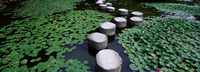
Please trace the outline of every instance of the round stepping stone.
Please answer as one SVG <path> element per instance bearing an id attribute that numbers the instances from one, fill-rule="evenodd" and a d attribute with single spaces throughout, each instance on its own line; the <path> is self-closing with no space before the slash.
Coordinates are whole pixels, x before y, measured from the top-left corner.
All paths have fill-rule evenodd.
<path id="1" fill-rule="evenodd" d="M 118 53 L 113 50 L 109 49 L 104 49 L 100 51 L 96 54 L 97 69 L 97 72 L 121 72 L 122 63 L 122 59 L 119 55 Z"/>
<path id="2" fill-rule="evenodd" d="M 93 48 L 97 50 L 99 50 L 103 49 L 107 47 L 108 39 L 108 37 L 104 34 L 96 32 L 94 33 L 90 33 L 92 34 L 88 35 L 87 39 L 88 37 L 88 45 Z"/>
<path id="3" fill-rule="evenodd" d="M 135 11 L 131 13 L 132 16 L 137 17 L 143 17 L 143 13 L 138 11 Z"/>
<path id="4" fill-rule="evenodd" d="M 118 9 L 118 14 L 121 15 L 128 15 L 128 10 L 123 8 L 119 8 L 121 9 Z"/>
<path id="5" fill-rule="evenodd" d="M 143 19 L 139 17 L 131 17 L 130 20 L 130 24 L 135 25 L 141 25 L 139 24 L 143 23 Z"/>
<path id="6" fill-rule="evenodd" d="M 112 3 L 104 3 L 108 6 L 113 6 Z"/>
<path id="7" fill-rule="evenodd" d="M 107 12 L 114 12 L 115 10 L 115 8 L 113 7 L 107 7 Z"/>
<path id="8" fill-rule="evenodd" d="M 105 23 L 100 24 L 100 29 L 99 27 L 100 30 L 99 31 L 104 34 L 108 36 L 112 36 L 115 35 L 116 25 L 114 23 L 108 22 L 103 22 Z"/>
<path id="9" fill-rule="evenodd" d="M 127 23 L 127 20 L 125 18 L 121 17 L 115 17 L 114 19 L 114 23 L 115 23 L 117 27 L 122 28 L 126 27 Z"/>
<path id="10" fill-rule="evenodd" d="M 97 0 L 99 1 L 106 2 L 106 0 Z"/>
<path id="11" fill-rule="evenodd" d="M 107 5 L 105 4 L 101 4 L 99 5 L 100 9 L 104 9 L 102 10 L 107 9 Z"/>
<path id="12" fill-rule="evenodd" d="M 98 1 L 94 4 L 99 5 L 105 3 L 102 1 Z"/>

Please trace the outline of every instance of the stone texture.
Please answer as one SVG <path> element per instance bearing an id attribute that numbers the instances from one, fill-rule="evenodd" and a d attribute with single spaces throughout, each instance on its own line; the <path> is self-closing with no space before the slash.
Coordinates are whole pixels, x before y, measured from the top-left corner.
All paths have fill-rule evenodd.
<path id="1" fill-rule="evenodd" d="M 117 26 L 113 23 L 109 22 L 105 22 L 101 24 L 100 25 L 99 31 L 104 34 L 108 36 L 112 36 L 115 35 L 116 27 Z"/>
<path id="2" fill-rule="evenodd" d="M 88 35 L 87 39 L 88 37 L 88 45 L 92 48 L 97 49 L 95 50 L 100 50 L 106 48 L 107 46 L 108 41 L 108 37 L 104 34 L 96 32 L 94 33 L 90 33 L 92 34 Z"/>
<path id="3" fill-rule="evenodd" d="M 99 5 L 105 3 L 102 1 L 98 1 L 94 4 Z"/>
<path id="4" fill-rule="evenodd" d="M 121 17 L 115 17 L 114 19 L 114 23 L 115 23 L 117 27 L 122 28 L 126 27 L 127 23 L 127 20 L 125 18 Z"/>
<path id="5" fill-rule="evenodd" d="M 107 12 L 114 12 L 115 10 L 115 8 L 113 7 L 107 7 Z"/>
<path id="6" fill-rule="evenodd" d="M 99 0 L 94 4 L 101 5 L 99 4 L 103 4 L 107 1 L 105 0 Z"/>
<path id="7" fill-rule="evenodd" d="M 105 0 L 99 0 L 97 1 L 101 1 L 105 3 L 107 1 Z"/>
<path id="8" fill-rule="evenodd" d="M 143 17 L 143 13 L 138 11 L 135 11 L 131 13 L 132 16 L 137 17 Z"/>
<path id="9" fill-rule="evenodd" d="M 97 72 L 121 72 L 122 62 L 122 60 L 118 53 L 113 50 L 109 49 L 104 49 L 100 51 L 96 54 L 97 69 Z"/>
<path id="10" fill-rule="evenodd" d="M 119 8 L 121 9 L 118 9 L 118 14 L 121 15 L 128 15 L 128 10 L 123 8 Z"/>
<path id="11" fill-rule="evenodd" d="M 143 23 L 143 19 L 139 17 L 131 17 L 130 20 L 130 24 L 135 25 L 141 25 L 139 24 Z"/>
<path id="12" fill-rule="evenodd" d="M 107 5 L 105 4 L 101 4 L 100 3 L 99 8 L 105 10 L 103 9 L 107 9 Z"/>
<path id="13" fill-rule="evenodd" d="M 113 4 L 108 2 L 104 4 L 108 5 L 106 6 L 113 6 Z"/>

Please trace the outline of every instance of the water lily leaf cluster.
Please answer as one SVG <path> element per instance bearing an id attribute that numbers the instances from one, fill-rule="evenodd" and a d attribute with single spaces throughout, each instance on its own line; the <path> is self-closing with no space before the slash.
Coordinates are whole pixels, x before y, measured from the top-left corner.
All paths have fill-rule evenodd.
<path id="1" fill-rule="evenodd" d="M 133 70 L 138 70 L 143 72 L 146 71 L 154 71 L 157 69 L 168 72 L 186 72 L 184 71 L 189 72 L 189 71 L 194 72 L 199 71 L 200 65 L 199 67 L 200 59 L 200 21 L 170 18 L 149 17 L 144 20 L 146 20 L 143 24 L 143 25 L 121 31 L 124 33 L 119 34 L 119 41 L 125 49 L 125 53 L 127 54 L 129 58 L 132 63 L 129 67 Z"/>
<path id="2" fill-rule="evenodd" d="M 47 72 L 58 72 L 56 71 L 63 72 L 65 71 L 70 72 L 81 72 L 79 71 L 84 72 L 89 72 L 89 67 L 84 63 L 88 61 L 81 62 L 76 59 L 72 59 L 65 61 L 66 60 L 56 59 L 54 57 L 50 57 L 48 60 L 48 61 L 41 63 L 38 64 L 38 65 L 28 69 L 27 66 L 24 65 L 22 66 L 18 69 L 10 68 L 6 68 L 1 71 L 4 72 L 37 72 L 35 71 L 40 72 L 44 71 Z M 58 67 L 65 67 L 65 69 L 61 68 Z"/>
<path id="3" fill-rule="evenodd" d="M 169 12 L 178 13 L 189 14 L 196 15 L 200 15 L 200 7 L 196 6 L 192 6 L 183 4 L 171 3 L 142 3 L 146 6 L 148 6 L 156 8 L 157 10 Z"/>
<path id="4" fill-rule="evenodd" d="M 73 51 L 76 47 L 72 46 L 77 43 L 81 43 L 85 40 L 88 33 L 89 32 L 98 28 L 99 24 L 106 21 L 110 20 L 112 17 L 110 14 L 102 13 L 96 11 L 90 10 L 82 10 L 84 11 L 79 11 L 61 12 L 53 15 L 43 16 L 33 17 L 27 18 L 23 20 L 18 20 L 11 23 L 11 24 L 4 27 L 0 29 L 0 39 L 3 40 L 0 44 L 1 44 L 0 49 L 0 70 L 7 72 L 9 70 L 14 71 L 25 72 L 22 70 L 45 71 L 51 71 L 51 70 L 48 69 L 53 69 L 52 71 L 53 71 L 57 70 L 62 67 L 66 67 L 65 61 L 64 58 L 66 56 L 62 55 L 66 52 L 70 52 Z M 69 47 L 65 48 L 64 45 L 71 45 L 70 49 Z"/>
<path id="5" fill-rule="evenodd" d="M 70 10 L 74 9 L 78 3 L 83 1 L 85 0 L 26 0 L 22 2 L 20 7 L 14 10 L 13 15 L 16 17 L 21 17 L 34 16 L 38 16 L 51 14 L 57 12 L 63 11 Z"/>

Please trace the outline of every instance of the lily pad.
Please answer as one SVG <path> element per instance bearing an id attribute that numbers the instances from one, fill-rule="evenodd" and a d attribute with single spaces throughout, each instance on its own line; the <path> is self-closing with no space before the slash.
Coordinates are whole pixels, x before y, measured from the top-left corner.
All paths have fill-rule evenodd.
<path id="1" fill-rule="evenodd" d="M 47 15 L 62 11 L 71 10 L 73 10 L 79 2 L 83 2 L 85 0 L 36 0 L 38 1 L 32 0 L 25 0 L 27 1 L 23 1 L 21 4 L 21 6 L 13 11 L 14 14 L 12 14 L 16 17 L 23 17 L 36 16 Z M 58 19 L 62 19 L 65 17 L 61 17 Z"/>
<path id="2" fill-rule="evenodd" d="M 9 70 L 6 68 L 11 68 L 20 72 L 19 70 L 23 70 L 27 69 L 33 71 L 37 70 L 38 71 L 56 71 L 60 68 L 66 68 L 64 57 L 64 53 L 73 51 L 76 47 L 72 46 L 72 48 L 65 48 L 64 46 L 69 44 L 72 45 L 78 43 L 82 44 L 86 37 L 90 31 L 94 30 L 98 27 L 100 23 L 110 20 L 113 17 L 109 14 L 103 13 L 97 12 L 99 11 L 88 10 L 84 10 L 82 11 L 71 11 L 61 12 L 53 15 L 41 16 L 27 18 L 23 20 L 21 20 L 13 21 L 11 24 L 0 29 L 0 33 L 4 35 L 1 36 L 6 36 L 5 40 L 1 42 L 0 50 L 0 54 L 3 54 L 0 60 L 4 60 L 0 62 L 2 65 L 0 66 L 0 70 L 5 71 Z M 20 62 L 21 59 L 24 59 L 24 56 L 32 57 L 31 63 L 32 62 L 36 62 L 38 63 L 28 68 L 21 67 Z M 44 50 L 41 54 L 45 56 L 47 56 L 47 58 L 41 59 L 37 59 L 41 57 L 38 53 L 42 50 Z M 83 67 L 86 63 L 88 62 L 84 62 Z M 25 61 L 21 62 L 25 64 Z M 87 70 L 89 69 L 85 69 L 83 70 Z M 39 61 L 42 60 L 42 62 Z M 23 69 L 20 68 L 25 68 Z"/>
<path id="3" fill-rule="evenodd" d="M 185 14 L 200 15 L 200 12 L 199 14 L 200 10 L 200 7 L 196 6 L 192 6 L 184 4 L 170 3 L 143 3 L 145 6 L 154 7 L 158 10 L 167 12 L 180 13 Z"/>
<path id="4" fill-rule="evenodd" d="M 149 68 L 153 67 L 153 69 L 155 69 L 165 67 L 167 68 L 166 71 L 197 71 L 199 66 L 194 64 L 200 62 L 200 53 L 198 50 L 200 46 L 200 37 L 199 39 L 200 33 L 200 26 L 199 28 L 200 22 L 196 20 L 190 20 L 173 18 L 169 18 L 151 17 L 146 17 L 144 22 L 142 25 L 132 28 L 123 30 L 121 34 L 119 34 L 119 41 L 125 49 L 125 51 L 124 51 L 128 56 L 132 64 L 130 65 L 131 69 L 135 70 L 138 68 L 134 66 L 136 65 L 141 67 L 141 68 L 137 70 L 148 68 L 144 66 L 149 66 Z M 128 37 L 133 37 L 131 38 Z"/>

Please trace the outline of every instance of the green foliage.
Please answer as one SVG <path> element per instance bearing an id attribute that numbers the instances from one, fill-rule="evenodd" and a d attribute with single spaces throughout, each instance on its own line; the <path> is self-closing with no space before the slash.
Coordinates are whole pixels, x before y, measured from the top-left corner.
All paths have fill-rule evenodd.
<path id="1" fill-rule="evenodd" d="M 197 69 L 198 67 L 197 72 L 200 72 L 200 63 L 196 63 L 196 65 L 198 66 Z"/>
<path id="2" fill-rule="evenodd" d="M 161 68 L 164 72 L 173 71 L 178 72 L 182 72 L 186 71 L 187 72 L 191 71 L 192 72 L 197 71 L 199 67 L 200 57 L 200 23 L 199 21 L 191 20 L 180 19 L 170 18 L 169 19 L 165 18 L 154 17 L 152 18 L 146 18 L 146 20 L 143 24 L 143 25 L 135 27 L 135 28 L 128 29 L 121 31 L 124 33 L 119 34 L 119 41 L 125 49 L 125 53 L 127 54 L 129 58 L 132 63 L 129 67 L 133 70 L 139 70 L 141 71 L 146 70 L 150 70 L 150 68 L 156 69 Z"/>
<path id="3" fill-rule="evenodd" d="M 168 12 L 181 13 L 187 14 L 200 15 L 200 7 L 196 6 L 191 6 L 183 4 L 168 3 L 144 3 L 144 5 L 154 7 L 159 10 Z"/>
<path id="4" fill-rule="evenodd" d="M 85 1 L 83 0 L 25 0 L 27 1 L 23 1 L 21 5 L 22 5 L 22 6 L 14 10 L 14 16 L 17 17 L 21 17 L 34 16 L 38 16 L 51 14 L 57 12 L 63 11 L 70 10 L 74 9 L 76 6 L 75 6 L 78 2 Z"/>
<path id="5" fill-rule="evenodd" d="M 7 39 L 1 42 L 0 51 L 1 56 L 0 61 L 0 70 L 7 72 L 7 70 L 13 70 L 21 72 L 28 72 L 22 70 L 29 70 L 34 71 L 36 70 L 40 72 L 45 70 L 49 71 L 54 72 L 60 68 L 65 66 L 64 57 L 63 53 L 73 51 L 76 47 L 69 48 L 65 48 L 63 47 L 67 44 L 72 45 L 72 46 L 77 43 L 82 43 L 86 39 L 87 33 L 98 28 L 99 24 L 106 21 L 110 20 L 112 17 L 111 15 L 104 13 L 100 13 L 96 11 L 88 10 L 86 10 L 82 11 L 70 11 L 69 13 L 63 12 L 58 14 L 46 16 L 41 16 L 19 20 L 15 21 L 11 24 L 0 29 L 0 38 Z M 35 57 L 29 62 L 40 62 L 40 63 L 31 68 L 27 68 L 26 63 L 27 63 L 27 59 L 21 60 L 25 57 L 23 56 Z M 41 58 L 38 57 L 38 52 L 45 49 L 44 54 L 51 57 L 47 60 L 49 61 L 41 62 Z M 56 53 L 56 57 L 52 56 L 50 56 L 54 53 Z M 85 64 L 88 62 L 84 62 Z"/>
<path id="6" fill-rule="evenodd" d="M 39 72 L 43 71 L 50 72 L 56 72 L 60 70 L 62 68 L 60 67 L 65 67 L 66 68 L 65 71 L 70 72 L 80 72 L 78 71 L 85 72 L 89 72 L 89 67 L 85 66 L 87 65 L 85 64 L 84 63 L 79 61 L 75 59 L 71 59 L 66 61 L 66 63 L 64 59 L 55 59 L 55 58 L 51 56 L 48 61 L 41 63 L 38 64 L 38 65 L 31 68 L 28 70 L 35 72 L 37 70 Z M 23 70 L 27 69 L 25 68 L 26 69 L 21 69 Z"/>
<path id="7" fill-rule="evenodd" d="M 66 64 L 65 63 L 66 67 L 66 71 L 69 72 L 87 72 L 87 70 L 90 69 L 86 66 L 84 65 L 88 63 L 88 61 L 85 61 L 82 63 L 77 60 L 68 60 Z"/>

